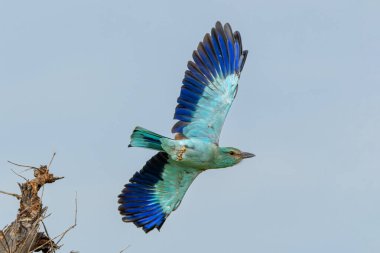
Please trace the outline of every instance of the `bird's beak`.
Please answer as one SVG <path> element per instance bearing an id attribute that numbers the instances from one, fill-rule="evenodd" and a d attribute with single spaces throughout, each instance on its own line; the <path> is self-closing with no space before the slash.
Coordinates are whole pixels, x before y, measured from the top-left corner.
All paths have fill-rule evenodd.
<path id="1" fill-rule="evenodd" d="M 246 152 L 242 152 L 241 155 L 241 156 L 243 159 L 248 158 L 255 157 L 255 154 L 250 153 Z"/>

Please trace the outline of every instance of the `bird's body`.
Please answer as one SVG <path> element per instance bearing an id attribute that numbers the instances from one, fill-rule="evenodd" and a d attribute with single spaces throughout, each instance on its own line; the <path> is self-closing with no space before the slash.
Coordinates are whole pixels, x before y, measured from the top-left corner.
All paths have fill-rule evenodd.
<path id="1" fill-rule="evenodd" d="M 170 159 L 179 163 L 180 164 L 202 170 L 210 169 L 215 167 L 213 163 L 219 148 L 216 144 L 193 138 L 194 139 L 184 139 L 180 140 L 162 139 L 162 146 L 165 152 L 169 155 Z"/>
<path id="2" fill-rule="evenodd" d="M 152 157 L 140 171 L 135 173 L 119 196 L 119 209 L 124 221 L 133 222 L 147 232 L 155 228 L 160 229 L 171 212 L 177 209 L 191 183 L 202 172 L 209 169 L 224 168 L 238 164 L 242 159 L 255 156 L 253 154 L 242 152 L 236 148 L 219 146 L 219 136 L 226 117 L 238 90 L 238 81 L 247 56 L 247 51 L 243 51 L 239 32 L 233 32 L 229 24 L 222 25 L 218 21 L 210 34 L 206 34 L 203 40 L 193 54 L 193 62 L 189 61 L 175 112 L 174 118 L 178 120 L 171 130 L 175 135 L 174 139 L 168 138 L 140 127 L 136 127 L 131 136 L 130 147 L 142 147 L 160 151 Z"/>

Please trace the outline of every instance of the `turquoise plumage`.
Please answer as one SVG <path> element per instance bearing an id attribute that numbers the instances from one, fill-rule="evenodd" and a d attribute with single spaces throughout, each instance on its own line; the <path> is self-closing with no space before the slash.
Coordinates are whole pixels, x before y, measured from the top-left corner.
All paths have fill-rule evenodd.
<path id="1" fill-rule="evenodd" d="M 188 61 L 188 69 L 185 73 L 177 106 L 175 110 L 174 119 L 178 120 L 171 130 L 175 134 L 175 138 L 171 139 L 137 126 L 131 136 L 130 147 L 143 147 L 160 151 L 149 160 L 143 168 L 132 177 L 119 196 L 119 210 L 125 222 L 131 222 L 148 232 L 155 228 L 160 229 L 171 212 L 177 209 L 187 190 L 195 178 L 202 172 L 208 169 L 212 169 L 229 167 L 239 163 L 242 159 L 251 157 L 255 155 L 230 147 L 219 147 L 219 138 L 224 121 L 238 90 L 238 81 L 246 59 L 248 51 L 243 51 L 241 39 L 239 32 L 233 32 L 228 23 L 223 26 L 218 21 L 210 34 L 206 34 L 203 40 L 193 54 L 193 61 Z"/>

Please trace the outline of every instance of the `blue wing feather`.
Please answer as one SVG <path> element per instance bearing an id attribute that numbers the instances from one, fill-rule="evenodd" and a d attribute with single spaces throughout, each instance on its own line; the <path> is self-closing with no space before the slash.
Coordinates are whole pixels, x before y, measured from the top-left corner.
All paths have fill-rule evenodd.
<path id="1" fill-rule="evenodd" d="M 219 77 L 220 75 L 221 77 L 222 71 L 218 63 L 218 62 L 215 50 L 213 48 L 212 44 L 212 40 L 210 34 L 206 34 L 203 41 L 203 45 L 207 54 L 213 65 L 213 68 L 212 68 Z M 216 78 L 218 76 L 213 76 Z"/>
<path id="2" fill-rule="evenodd" d="M 176 113 L 182 115 L 187 116 L 191 116 L 193 112 L 194 111 L 185 108 L 179 107 L 176 108 Z"/>
<path id="3" fill-rule="evenodd" d="M 213 47 L 215 51 L 219 66 L 221 67 L 222 72 L 222 76 L 225 77 L 227 73 L 223 59 L 223 57 L 220 47 L 219 49 L 219 44 L 217 35 L 216 30 L 214 27 L 211 32 L 212 44 Z"/>
<path id="4" fill-rule="evenodd" d="M 128 184 L 125 189 L 127 190 L 131 190 L 133 189 L 135 191 L 139 191 L 148 193 L 153 191 L 150 186 L 146 184 L 143 184 L 137 183 L 133 178 L 129 181 L 134 184 Z"/>
<path id="5" fill-rule="evenodd" d="M 178 120 L 172 128 L 172 131 L 176 133 L 182 133 L 184 128 L 190 123 L 187 122 L 179 121 Z"/>
<path id="6" fill-rule="evenodd" d="M 230 74 L 234 72 L 234 61 L 235 57 L 234 50 L 234 41 L 231 27 L 228 23 L 224 25 L 224 28 L 226 36 L 227 46 L 229 58 L 229 72 Z"/>
<path id="7" fill-rule="evenodd" d="M 159 204 L 154 204 L 156 205 L 146 206 L 145 207 L 146 213 L 149 214 L 154 214 L 160 212 L 160 208 Z M 132 208 L 128 209 L 127 214 L 133 215 L 133 216 L 137 217 L 138 214 L 141 210 L 140 206 L 139 208 Z M 140 217 L 139 215 L 138 217 Z"/>
<path id="8" fill-rule="evenodd" d="M 203 83 L 207 84 L 209 82 L 213 80 L 213 78 L 211 75 L 210 71 L 207 66 L 199 55 L 197 51 L 194 51 L 193 54 L 193 59 L 195 63 L 190 62 L 190 64 L 192 63 L 194 68 L 189 70 L 192 72 L 195 70 L 195 71 L 200 72 L 198 73 L 204 77 L 201 79 Z"/>
<path id="9" fill-rule="evenodd" d="M 235 55 L 239 55 L 240 47 L 239 43 L 236 40 L 235 42 L 234 48 L 235 52 Z M 234 69 L 239 69 L 239 57 L 235 57 L 234 62 Z"/>
<path id="10" fill-rule="evenodd" d="M 197 52 L 202 61 L 207 67 L 207 68 L 210 73 L 209 80 L 211 81 L 215 78 L 217 77 L 216 71 L 212 63 L 207 54 L 203 44 L 201 43 L 199 43 L 197 50 Z"/>
<path id="11" fill-rule="evenodd" d="M 165 221 L 165 217 L 161 216 L 157 216 L 156 219 L 152 220 L 150 223 L 146 224 L 145 223 L 144 230 L 145 232 L 149 232 L 151 229 L 156 228 L 157 228 L 159 231 L 161 227 Z"/>
<path id="12" fill-rule="evenodd" d="M 176 114 L 174 118 L 175 119 L 185 122 L 191 122 L 192 118 L 189 116 L 184 115 L 180 114 Z"/>
<path id="13" fill-rule="evenodd" d="M 230 74 L 229 63 L 228 49 L 226 45 L 225 33 L 222 26 L 220 22 L 217 22 L 216 25 L 216 35 L 218 44 L 222 55 L 222 59 L 221 64 L 225 65 L 224 66 L 225 72 L 225 77 Z"/>
<path id="14" fill-rule="evenodd" d="M 157 179 L 157 178 L 152 175 L 148 173 L 145 173 L 141 174 L 137 172 L 136 172 L 132 178 L 133 180 L 133 182 L 145 184 L 150 185 L 154 185 L 156 183 Z"/>
<path id="15" fill-rule="evenodd" d="M 177 99 L 178 105 L 183 106 L 185 108 L 189 108 L 191 110 L 195 111 L 197 107 L 196 104 L 189 102 L 180 98 L 178 100 Z"/>
<path id="16" fill-rule="evenodd" d="M 200 99 L 201 95 L 202 94 L 198 94 L 186 88 L 186 86 L 183 86 L 181 89 L 181 97 L 187 98 L 190 101 L 198 101 Z"/>
<path id="17" fill-rule="evenodd" d="M 125 213 L 130 214 L 135 214 L 141 212 L 145 212 L 152 209 L 156 209 L 157 208 L 156 205 L 157 205 L 152 198 L 143 200 L 139 199 L 129 198 L 126 196 L 123 197 L 128 199 L 130 201 L 125 203 L 124 208 L 126 208 L 125 211 Z"/>

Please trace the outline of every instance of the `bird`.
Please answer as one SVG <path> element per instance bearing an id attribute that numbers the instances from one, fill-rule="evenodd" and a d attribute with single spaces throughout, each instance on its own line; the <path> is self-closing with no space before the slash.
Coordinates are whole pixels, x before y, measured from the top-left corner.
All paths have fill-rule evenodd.
<path id="1" fill-rule="evenodd" d="M 192 61 L 188 62 L 174 114 L 174 119 L 178 121 L 172 127 L 173 138 L 169 138 L 137 126 L 133 131 L 129 147 L 139 147 L 151 149 L 158 151 L 143 167 L 140 171 L 136 172 L 126 185 L 118 197 L 119 209 L 123 222 L 133 222 L 137 227 L 141 227 L 147 233 L 154 229 L 160 230 L 169 215 L 178 208 L 189 187 L 198 175 L 206 170 L 230 167 L 239 163 L 244 159 L 254 157 L 252 153 L 242 151 L 237 148 L 219 146 L 219 138 L 225 119 L 238 91 L 238 82 L 248 54 L 248 50 L 243 50 L 241 36 L 238 31 L 233 32 L 230 24 L 217 21 L 211 32 L 206 34 L 192 55 Z"/>

